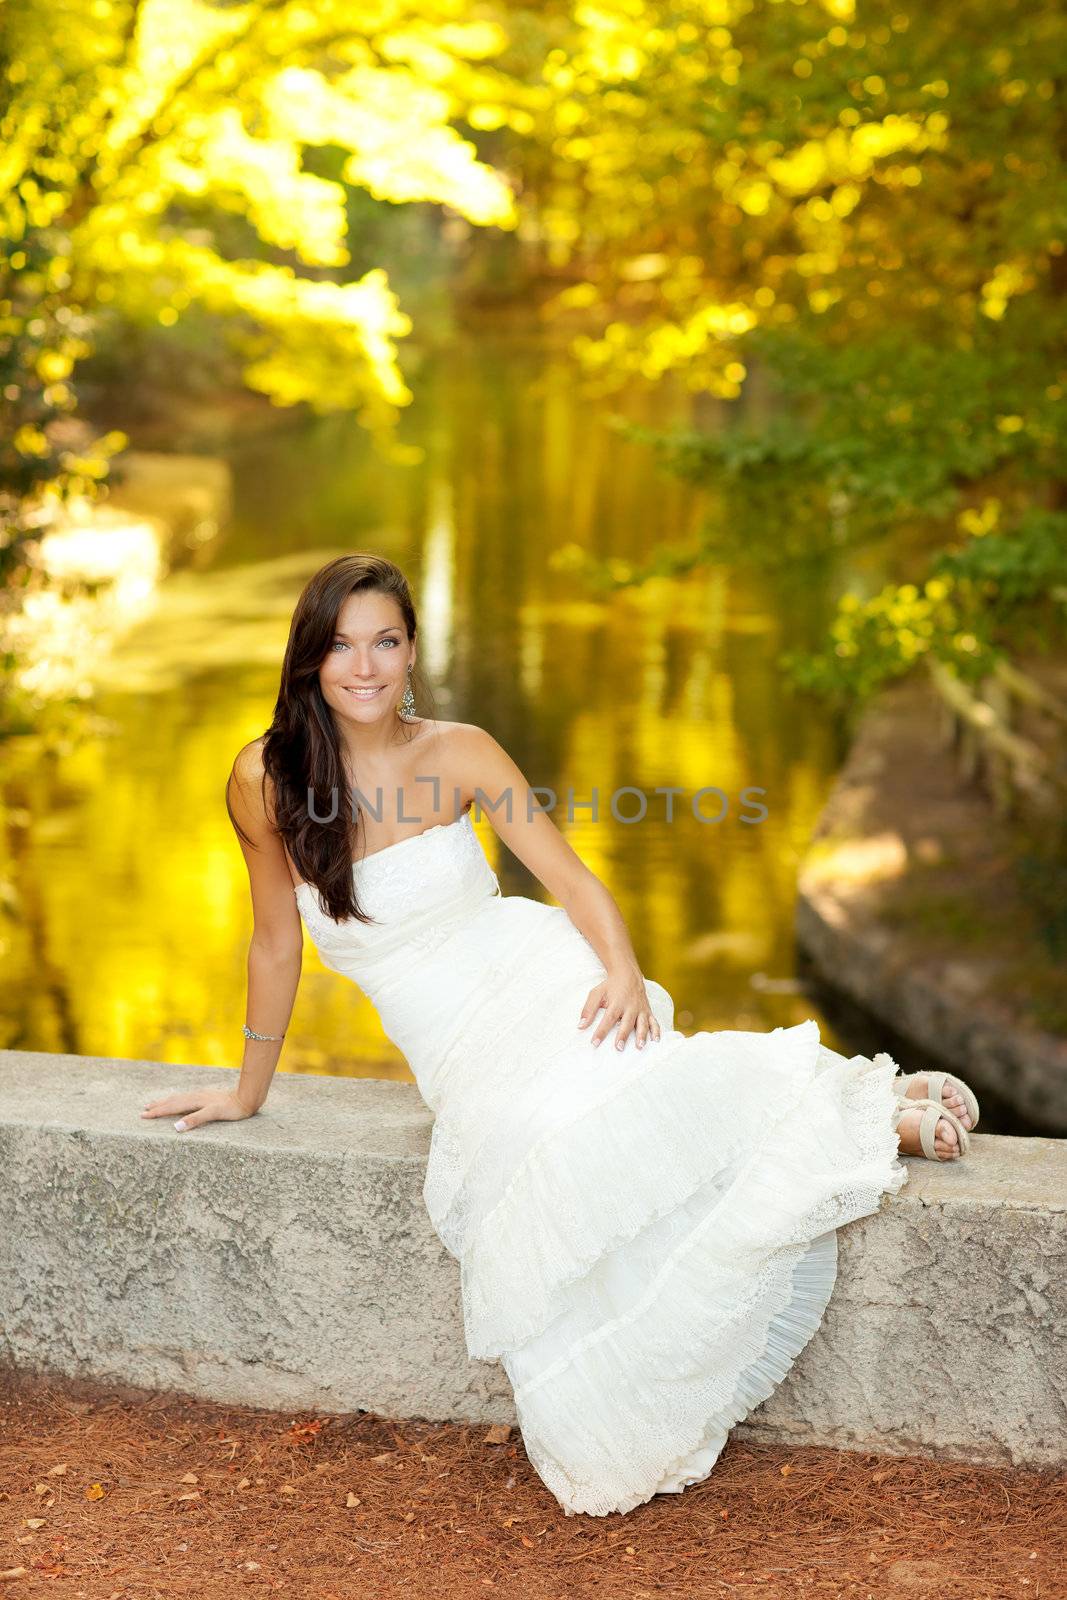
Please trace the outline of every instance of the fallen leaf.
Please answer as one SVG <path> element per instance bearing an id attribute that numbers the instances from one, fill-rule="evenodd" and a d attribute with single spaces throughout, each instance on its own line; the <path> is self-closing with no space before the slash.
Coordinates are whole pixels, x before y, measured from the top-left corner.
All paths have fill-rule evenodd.
<path id="1" fill-rule="evenodd" d="M 187 1501 L 200 1500 L 200 1492 L 196 1490 L 178 1497 L 177 1503 Z"/>
<path id="2" fill-rule="evenodd" d="M 360 1499 L 350 1492 L 349 1491 L 346 1501 L 346 1507 L 351 1508 L 357 1506 L 361 1503 Z"/>
<path id="3" fill-rule="evenodd" d="M 279 1494 L 295 1495 L 299 1492 L 297 1488 L 290 1484 L 284 1484 L 279 1487 Z"/>
<path id="4" fill-rule="evenodd" d="M 97 1482 L 87 1487 L 85 1491 L 85 1498 L 92 1501 L 97 1501 L 104 1497 L 106 1492 L 101 1483 Z"/>
<path id="5" fill-rule="evenodd" d="M 46 1519 L 38 1518 L 28 1518 L 23 1520 L 25 1526 L 32 1529 L 38 1529 L 46 1525 Z"/>
<path id="6" fill-rule="evenodd" d="M 783 1477 L 791 1474 L 794 1469 L 792 1465 L 788 1464 L 785 1464 L 780 1467 L 780 1473 Z"/>
<path id="7" fill-rule="evenodd" d="M 373 1463 L 378 1464 L 386 1462 L 392 1459 L 391 1453 L 385 1452 L 371 1458 Z"/>
<path id="8" fill-rule="evenodd" d="M 410 1511 L 406 1513 L 403 1520 L 407 1522 L 414 1520 L 414 1513 Z"/>
<path id="9" fill-rule="evenodd" d="M 525 1535 L 521 1535 L 521 1541 L 524 1547 L 529 1548 L 536 1548 L 535 1542 Z"/>
<path id="10" fill-rule="evenodd" d="M 27 1575 L 29 1569 L 24 1566 L 18 1566 L 7 1569 L 0 1570 L 0 1579 L 17 1578 L 23 1577 Z"/>
<path id="11" fill-rule="evenodd" d="M 251 1480 L 246 1477 L 240 1480 L 236 1487 L 239 1490 L 250 1486 Z"/>
<path id="12" fill-rule="evenodd" d="M 501 1444 L 509 1442 L 512 1431 L 511 1426 L 506 1424 L 496 1424 L 489 1427 L 484 1436 L 484 1442 L 490 1444 Z"/>
<path id="13" fill-rule="evenodd" d="M 323 1426 L 323 1419 L 314 1419 L 299 1424 L 294 1422 L 290 1430 L 290 1436 L 297 1439 L 314 1439 Z"/>
<path id="14" fill-rule="evenodd" d="M 179 1479 L 178 1482 L 194 1484 L 199 1482 L 198 1475 L 192 1472 L 188 1472 Z"/>
<path id="15" fill-rule="evenodd" d="M 261 1564 L 253 1560 L 249 1560 L 242 1564 L 245 1571 L 257 1571 L 261 1570 Z"/>
<path id="16" fill-rule="evenodd" d="M 65 1463 L 56 1465 L 49 1469 L 47 1475 L 65 1475 L 68 1470 L 68 1464 Z"/>

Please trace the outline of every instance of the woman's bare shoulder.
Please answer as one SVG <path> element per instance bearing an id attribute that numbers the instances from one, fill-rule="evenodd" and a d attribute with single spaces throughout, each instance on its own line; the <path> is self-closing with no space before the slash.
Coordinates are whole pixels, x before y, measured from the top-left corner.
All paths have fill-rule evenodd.
<path id="1" fill-rule="evenodd" d="M 253 739 L 239 749 L 234 758 L 234 776 L 247 795 L 266 795 L 267 799 L 274 795 L 274 783 L 267 772 L 262 755 L 266 734 L 261 734 L 258 739 Z"/>
<path id="2" fill-rule="evenodd" d="M 522 775 L 508 752 L 490 732 L 477 724 L 466 722 L 451 724 L 447 743 L 448 767 L 455 778 L 471 796 L 477 786 L 492 783 L 503 785 L 522 783 Z"/>
<path id="3" fill-rule="evenodd" d="M 275 790 L 273 781 L 266 771 L 263 757 L 264 735 L 248 743 L 239 750 L 233 762 L 232 774 L 243 803 L 257 819 L 264 820 L 273 828 L 275 821 Z"/>
<path id="4" fill-rule="evenodd" d="M 490 733 L 475 723 L 458 722 L 440 724 L 441 747 L 450 760 L 467 766 L 485 759 L 487 753 L 501 748 Z"/>
<path id="5" fill-rule="evenodd" d="M 259 785 L 265 772 L 263 753 L 265 734 L 243 746 L 238 752 L 233 763 L 233 772 L 243 787 L 252 784 Z"/>
<path id="6" fill-rule="evenodd" d="M 468 742 L 473 739 L 484 738 L 488 737 L 485 731 L 477 725 L 469 722 L 460 722 L 445 722 L 437 724 L 443 734 L 456 743 Z"/>
<path id="7" fill-rule="evenodd" d="M 490 737 L 474 723 L 454 721 L 446 721 L 436 718 L 421 718 L 416 742 L 435 743 L 444 751 L 462 751 L 478 741 Z"/>
<path id="8" fill-rule="evenodd" d="M 491 762 L 488 753 L 496 746 L 490 735 L 476 724 L 468 722 L 438 722 L 434 724 L 434 734 L 427 737 L 427 754 L 429 766 L 453 794 L 463 799 L 462 809 L 467 809 L 474 800 L 476 790 Z"/>

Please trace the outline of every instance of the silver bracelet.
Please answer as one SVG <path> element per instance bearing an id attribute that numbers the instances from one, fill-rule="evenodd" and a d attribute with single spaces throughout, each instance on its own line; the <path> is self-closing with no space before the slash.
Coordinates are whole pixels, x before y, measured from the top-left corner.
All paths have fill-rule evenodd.
<path id="1" fill-rule="evenodd" d="M 261 1041 L 279 1041 L 284 1039 L 285 1035 L 275 1036 L 263 1035 L 256 1032 L 244 1024 L 243 1031 L 246 1038 Z"/>

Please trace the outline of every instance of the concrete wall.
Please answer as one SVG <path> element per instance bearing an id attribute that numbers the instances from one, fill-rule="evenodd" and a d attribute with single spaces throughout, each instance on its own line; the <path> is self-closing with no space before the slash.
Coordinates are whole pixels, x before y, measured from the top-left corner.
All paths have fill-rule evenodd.
<path id="1" fill-rule="evenodd" d="M 141 1120 L 143 1101 L 183 1085 L 231 1086 L 229 1070 L 0 1051 L 0 1362 L 17 1368 L 185 1392 L 196 1397 L 277 1409 L 516 1422 L 510 1387 L 499 1364 L 469 1361 L 464 1344 L 457 1265 L 431 1230 L 421 1193 L 432 1119 L 413 1085 L 279 1074 L 266 1107 L 253 1119 L 177 1134 L 170 1119 Z M 744 1430 L 756 1438 L 1040 1465 L 1067 1461 L 1067 1371 L 1064 1356 L 1067 1141 L 978 1136 L 967 1161 L 947 1166 L 911 1161 L 908 1185 L 876 1215 L 841 1231 L 839 1281 L 823 1326 L 779 1390 Z"/>

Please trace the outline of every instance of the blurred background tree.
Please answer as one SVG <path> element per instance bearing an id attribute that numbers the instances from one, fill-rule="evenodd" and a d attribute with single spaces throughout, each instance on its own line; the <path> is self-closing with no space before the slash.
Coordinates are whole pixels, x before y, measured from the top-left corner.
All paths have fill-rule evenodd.
<path id="1" fill-rule="evenodd" d="M 350 278 L 350 201 L 360 191 L 385 207 L 429 201 L 476 226 L 513 227 L 515 215 L 510 186 L 454 124 L 463 116 L 476 124 L 479 103 L 500 98 L 491 62 L 506 36 L 492 19 L 469 20 L 459 0 L 423 0 L 416 6 L 321 0 L 313 7 L 287 0 L 12 0 L 3 10 L 0 68 L 0 580 L 9 606 L 35 580 L 34 553 L 65 502 L 93 497 L 125 435 L 113 430 L 97 438 L 76 424 L 78 368 L 114 327 L 172 327 L 186 315 L 211 320 L 240 359 L 243 382 L 278 405 L 353 411 L 384 442 L 410 393 L 398 366 L 396 343 L 412 327 L 381 267 L 364 261 Z"/>
<path id="2" fill-rule="evenodd" d="M 709 400 L 707 431 L 630 431 L 656 448 L 670 469 L 715 486 L 721 512 L 694 547 L 650 550 L 647 565 L 623 572 L 573 548 L 559 557 L 604 589 L 722 559 L 798 571 L 850 545 L 884 545 L 895 577 L 873 594 L 844 593 L 825 650 L 786 661 L 795 681 L 855 708 L 881 684 L 927 659 L 965 690 L 1016 651 L 1062 643 L 1067 587 L 1067 491 L 1064 480 L 1067 285 L 1064 91 L 1067 33 L 1063 13 L 1024 1 L 966 0 L 948 10 L 875 0 L 788 4 L 727 0 L 600 0 L 546 12 L 545 100 L 537 130 L 549 156 L 523 191 L 546 263 L 571 280 L 546 309 L 577 328 L 576 351 L 601 391 L 673 372 Z M 745 390 L 758 379 L 778 400 L 763 421 Z"/>
<path id="3" fill-rule="evenodd" d="M 16 0 L 5 7 L 0 366 L 6 425 L 0 467 L 0 560 L 10 575 L 62 496 L 91 493 L 123 435 L 71 433 L 78 365 L 118 330 L 190 327 L 189 347 L 214 370 L 216 324 L 244 382 L 279 405 L 353 411 L 384 442 L 410 395 L 396 352 L 412 325 L 382 264 L 412 215 L 429 260 L 459 264 L 447 292 L 533 305 L 572 342 L 593 396 L 678 377 L 693 390 L 708 425 L 682 433 L 635 430 L 673 471 L 713 487 L 718 513 L 697 541 L 672 549 L 652 535 L 643 567 L 562 547 L 557 562 L 607 589 L 711 561 L 747 561 L 806 583 L 812 567 L 853 547 L 882 550 L 888 580 L 866 593 L 850 578 L 821 651 L 785 658 L 792 680 L 853 711 L 882 684 L 924 662 L 959 708 L 993 673 L 1017 673 L 1011 659 L 1062 641 L 1067 593 L 1067 504 L 1063 476 L 1063 394 L 1067 378 L 1063 87 L 1067 24 L 1034 0 L 962 0 L 950 13 L 883 0 L 595 0 L 547 0 L 543 5 L 270 0 Z M 411 269 L 408 281 L 425 304 L 447 275 Z M 113 344 L 119 369 L 137 345 Z"/>

